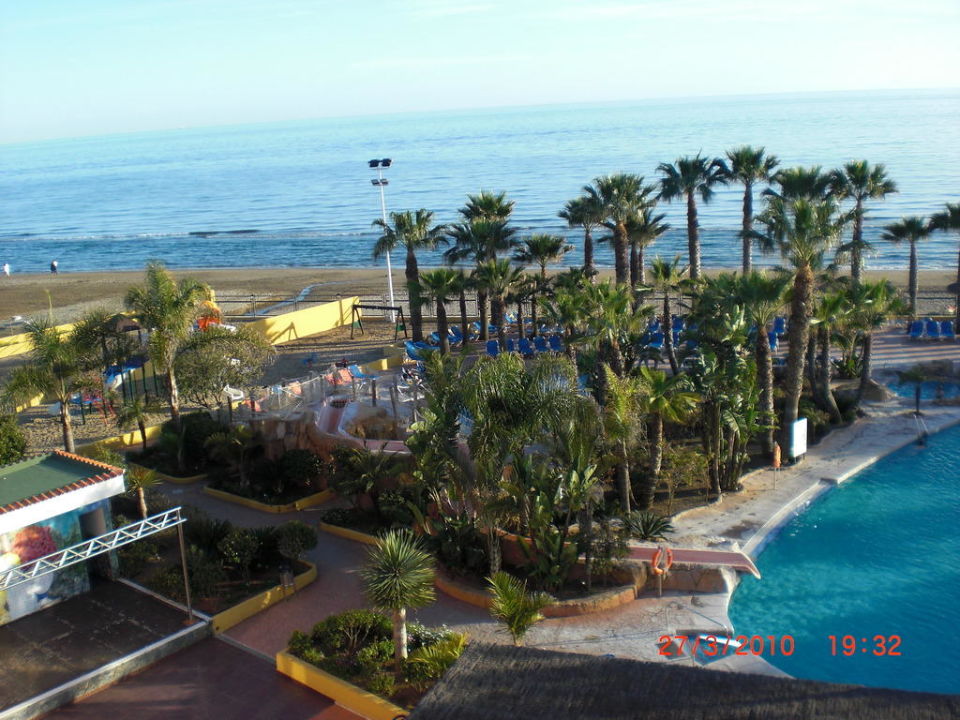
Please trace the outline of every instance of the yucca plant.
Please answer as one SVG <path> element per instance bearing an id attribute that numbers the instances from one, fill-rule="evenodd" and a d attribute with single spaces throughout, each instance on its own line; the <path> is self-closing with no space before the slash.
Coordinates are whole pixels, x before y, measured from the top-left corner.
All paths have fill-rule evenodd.
<path id="1" fill-rule="evenodd" d="M 642 510 L 630 513 L 625 519 L 625 524 L 631 536 L 637 540 L 648 541 L 655 541 L 664 540 L 666 535 L 672 533 L 674 529 L 668 518 L 660 516 L 651 511 Z"/>
<path id="2" fill-rule="evenodd" d="M 434 600 L 434 561 L 430 554 L 423 549 L 418 541 L 409 530 L 395 530 L 384 535 L 370 551 L 367 564 L 361 571 L 368 599 L 378 609 L 392 613 L 394 645 L 398 671 L 402 660 L 407 658 L 407 640 L 406 611 L 408 607 L 415 608 L 425 606 Z"/>
<path id="3" fill-rule="evenodd" d="M 493 617 L 504 624 L 506 629 L 511 635 L 516 646 L 522 646 L 524 635 L 538 622 L 544 619 L 541 610 L 555 600 L 547 593 L 538 591 L 528 592 L 526 583 L 500 570 L 487 580 L 493 596 L 490 612 Z"/>
<path id="4" fill-rule="evenodd" d="M 158 478 L 157 473 L 153 470 L 148 468 L 137 466 L 127 467 L 125 472 L 125 476 L 128 492 L 136 495 L 141 518 L 148 518 L 148 508 L 146 500 L 146 491 L 155 486 L 158 482 Z"/>

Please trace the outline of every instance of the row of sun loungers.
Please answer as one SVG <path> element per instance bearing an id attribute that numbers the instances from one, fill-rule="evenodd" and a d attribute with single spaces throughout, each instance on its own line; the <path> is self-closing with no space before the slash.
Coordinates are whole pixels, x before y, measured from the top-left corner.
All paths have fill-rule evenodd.
<path id="1" fill-rule="evenodd" d="M 909 337 L 913 340 L 941 340 L 943 339 L 952 341 L 957 340 L 952 321 L 946 320 L 939 322 L 929 318 L 925 320 L 916 320 L 912 322 L 909 327 Z"/>
<path id="2" fill-rule="evenodd" d="M 557 335 L 552 335 L 548 338 L 540 335 L 532 339 L 522 338 L 516 341 L 512 338 L 508 338 L 505 342 L 507 352 L 516 352 L 525 357 L 533 357 L 540 353 L 561 353 L 565 350 L 561 338 Z M 501 351 L 498 340 L 489 340 L 486 345 L 486 353 L 491 357 L 496 357 Z"/>

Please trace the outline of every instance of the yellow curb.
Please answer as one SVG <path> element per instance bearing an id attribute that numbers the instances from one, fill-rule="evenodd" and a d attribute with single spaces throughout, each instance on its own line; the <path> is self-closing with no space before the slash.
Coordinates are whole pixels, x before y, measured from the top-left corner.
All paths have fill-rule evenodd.
<path id="1" fill-rule="evenodd" d="M 317 578 L 317 570 L 316 566 L 305 561 L 300 561 L 309 566 L 309 569 L 294 577 L 294 585 L 292 589 L 277 585 L 212 616 L 211 620 L 214 632 L 221 633 L 278 603 L 310 584 Z"/>
<path id="2" fill-rule="evenodd" d="M 376 545 L 378 541 L 377 537 L 358 531 L 322 522 L 317 523 L 320 530 L 339 537 L 369 545 Z"/>
<path id="3" fill-rule="evenodd" d="M 334 491 L 328 489 L 301 499 L 292 503 L 281 505 L 271 505 L 237 495 L 229 492 L 207 487 L 202 488 L 204 493 L 216 498 L 263 512 L 274 513 L 278 514 L 292 512 L 321 504 L 331 499 L 335 495 Z"/>
<path id="4" fill-rule="evenodd" d="M 285 652 L 279 652 L 276 656 L 276 667 L 277 671 L 331 699 L 348 710 L 370 720 L 393 720 L 398 717 L 406 717 L 409 711 L 301 660 Z"/>

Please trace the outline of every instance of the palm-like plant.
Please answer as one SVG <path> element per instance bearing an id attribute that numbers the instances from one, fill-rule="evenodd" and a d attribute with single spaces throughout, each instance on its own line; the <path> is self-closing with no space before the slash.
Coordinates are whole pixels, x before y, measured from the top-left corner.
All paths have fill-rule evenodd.
<path id="1" fill-rule="evenodd" d="M 662 163 L 657 167 L 662 176 L 660 183 L 660 197 L 668 202 L 681 198 L 686 198 L 688 245 L 691 279 L 698 280 L 701 273 L 701 260 L 696 199 L 698 195 L 705 205 L 713 198 L 715 186 L 727 183 L 728 171 L 723 160 L 706 158 L 699 154 L 693 158 L 688 156 L 679 158 L 673 163 Z"/>
<path id="2" fill-rule="evenodd" d="M 526 583 L 500 570 L 487 579 L 493 597 L 490 609 L 491 616 L 503 623 L 510 634 L 516 646 L 521 646 L 525 635 L 535 624 L 543 619 L 542 610 L 554 600 L 549 594 L 539 591 L 528 591 Z"/>
<path id="3" fill-rule="evenodd" d="M 175 360 L 179 349 L 189 335 L 194 322 L 201 312 L 201 302 L 212 299 L 212 292 L 206 284 L 187 278 L 177 282 L 161 262 L 152 260 L 146 267 L 145 285 L 132 287 L 126 292 L 125 303 L 139 323 L 150 330 L 149 354 L 155 368 L 166 376 L 169 406 L 171 417 L 179 430 L 180 424 L 180 400 L 175 371 Z"/>
<path id="4" fill-rule="evenodd" d="M 931 227 L 937 231 L 960 231 L 960 203 L 947 203 L 944 210 L 931 216 Z M 960 332 L 960 258 L 958 258 L 955 309 L 955 331 Z"/>
<path id="5" fill-rule="evenodd" d="M 667 376 L 664 372 L 643 366 L 640 370 L 640 378 L 642 390 L 639 396 L 639 410 L 648 418 L 650 430 L 649 436 L 651 459 L 651 474 L 645 478 L 639 489 L 639 508 L 645 510 L 652 506 L 655 491 L 659 480 L 662 464 L 664 437 L 664 422 L 678 422 L 686 418 L 695 407 L 699 399 L 698 395 L 685 389 L 685 379 L 679 375 Z"/>
<path id="6" fill-rule="evenodd" d="M 608 366 L 604 366 L 606 392 L 602 408 L 604 429 L 608 439 L 614 446 L 614 453 L 616 460 L 615 475 L 622 513 L 629 514 L 632 506 L 632 492 L 630 476 L 629 449 L 636 439 L 639 422 L 640 400 L 644 385 L 635 377 L 618 377 Z"/>
<path id="7" fill-rule="evenodd" d="M 155 412 L 159 409 L 144 395 L 135 395 L 121 405 L 116 414 L 116 424 L 118 428 L 125 430 L 135 426 L 140 434 L 142 449 L 146 452 L 147 446 L 146 427 L 150 414 Z"/>
<path id="8" fill-rule="evenodd" d="M 887 225 L 881 235 L 881 239 L 898 244 L 904 241 L 909 242 L 910 250 L 908 292 L 910 314 L 915 317 L 917 313 L 917 300 L 919 285 L 917 243 L 928 238 L 935 229 L 927 219 L 915 216 L 906 217 L 895 223 Z"/>
<path id="9" fill-rule="evenodd" d="M 647 248 L 670 229 L 670 225 L 664 222 L 665 214 L 661 213 L 656 214 L 652 205 L 641 209 L 639 213 L 628 221 L 627 226 L 628 241 L 630 246 L 630 280 L 632 288 L 646 284 L 646 273 L 644 253 Z"/>
<path id="10" fill-rule="evenodd" d="M 649 308 L 644 307 L 635 311 L 632 306 L 632 293 L 626 286 L 614 285 L 608 281 L 584 288 L 581 295 L 581 321 L 585 324 L 587 333 L 583 339 L 595 346 L 601 357 L 605 358 L 616 375 L 623 376 L 627 372 L 621 340 L 645 325 L 650 313 Z"/>
<path id="11" fill-rule="evenodd" d="M 128 490 L 136 495 L 141 518 L 146 519 L 149 513 L 146 497 L 146 490 L 155 486 L 158 482 L 158 478 L 157 473 L 153 470 L 148 468 L 137 466 L 131 466 L 126 469 L 124 474 Z"/>
<path id="12" fill-rule="evenodd" d="M 457 296 L 460 316 L 461 330 L 465 339 L 469 337 L 468 324 L 468 319 L 466 295 L 467 291 L 472 288 L 472 280 L 468 274 L 462 269 L 456 269 L 457 276 L 454 283 L 454 291 Z"/>
<path id="13" fill-rule="evenodd" d="M 830 387 L 831 371 L 831 339 L 833 331 L 844 324 L 848 318 L 849 306 L 847 295 L 840 290 L 823 295 L 816 304 L 813 317 L 816 323 L 816 344 L 819 350 L 814 370 L 813 397 L 818 407 L 830 414 L 832 422 L 843 421 Z"/>
<path id="14" fill-rule="evenodd" d="M 679 267 L 680 257 L 676 256 L 672 261 L 667 261 L 658 257 L 654 259 L 651 268 L 651 277 L 654 289 L 663 294 L 663 314 L 661 319 L 664 338 L 664 347 L 667 353 L 672 372 L 675 376 L 679 371 L 676 350 L 673 345 L 672 328 L 671 300 L 673 293 L 680 293 L 685 285 L 684 278 L 687 269 Z"/>
<path id="15" fill-rule="evenodd" d="M 836 205 L 832 200 L 812 201 L 805 199 L 790 200 L 771 194 L 767 207 L 758 219 L 765 228 L 761 240 L 765 248 L 779 248 L 781 254 L 793 267 L 793 285 L 788 333 L 789 345 L 784 389 L 786 395 L 781 430 L 783 434 L 783 446 L 789 449 L 789 439 L 793 424 L 797 419 L 803 379 L 804 353 L 808 344 L 815 269 L 822 264 L 825 253 L 835 245 L 846 220 L 838 214 Z"/>
<path id="16" fill-rule="evenodd" d="M 741 146 L 726 152 L 729 168 L 729 179 L 744 185 L 744 192 L 742 210 L 742 271 L 745 275 L 751 271 L 752 265 L 753 225 L 753 188 L 757 183 L 769 183 L 780 160 L 775 156 L 766 154 L 764 147 Z"/>
<path id="17" fill-rule="evenodd" d="M 409 211 L 389 213 L 389 224 L 382 219 L 373 220 L 373 226 L 379 228 L 382 234 L 378 239 L 373 250 L 373 257 L 378 258 L 401 247 L 406 251 L 405 275 L 409 296 L 409 305 L 413 339 L 417 341 L 423 341 L 422 312 L 419 294 L 419 273 L 416 250 L 424 248 L 432 249 L 445 240 L 445 226 L 433 224 L 433 213 L 424 209 L 419 209 L 414 213 Z"/>
<path id="18" fill-rule="evenodd" d="M 370 551 L 367 563 L 361 570 L 367 596 L 373 606 L 392 614 L 396 667 L 399 672 L 401 661 L 407 657 L 406 609 L 425 606 L 434 600 L 434 560 L 420 545 L 409 530 L 394 530 L 381 537 Z"/>
<path id="19" fill-rule="evenodd" d="M 881 328 L 884 322 L 892 315 L 901 311 L 903 303 L 894 286 L 887 279 L 876 282 L 865 282 L 847 289 L 847 300 L 851 322 L 861 333 L 861 370 L 856 402 L 858 407 L 862 402 L 867 387 L 871 380 L 872 368 L 872 333 Z"/>
<path id="20" fill-rule="evenodd" d="M 442 354 L 449 352 L 450 347 L 448 333 L 448 324 L 445 304 L 456 298 L 461 286 L 462 273 L 450 268 L 440 268 L 425 272 L 420 275 L 418 294 L 435 303 L 437 318 L 437 331 L 440 338 Z M 466 332 L 465 325 L 463 331 Z"/>
<path id="21" fill-rule="evenodd" d="M 797 200 L 806 200 L 810 202 L 820 202 L 831 198 L 833 193 L 833 177 L 828 173 L 824 173 L 821 166 L 802 167 L 798 166 L 777 171 L 773 179 L 775 187 L 768 188 L 762 193 L 766 196 L 788 201 Z"/>
<path id="22" fill-rule="evenodd" d="M 863 221 L 866 214 L 865 201 L 873 199 L 883 199 L 888 194 L 897 192 L 897 185 L 887 177 L 884 165 L 880 164 L 872 166 L 865 160 L 846 163 L 842 169 L 834 170 L 831 174 L 831 190 L 838 200 L 850 199 L 854 200 L 852 238 L 850 242 L 838 248 L 842 252 L 849 252 L 851 261 L 851 277 L 854 284 L 860 284 L 862 276 L 864 252 L 870 250 L 870 244 L 863 239 Z"/>
<path id="23" fill-rule="evenodd" d="M 498 338 L 501 348 L 505 348 L 506 331 L 505 326 L 505 298 L 514 286 L 521 282 L 523 274 L 521 269 L 512 265 L 506 260 L 490 260 L 480 265 L 475 271 L 474 279 L 477 286 L 484 289 L 490 296 L 492 303 L 492 320 L 497 329 Z"/>
<path id="24" fill-rule="evenodd" d="M 206 439 L 204 444 L 211 456 L 215 459 L 225 462 L 237 471 L 241 487 L 247 487 L 248 481 L 246 463 L 249 452 L 255 447 L 259 440 L 257 434 L 246 425 L 240 425 L 229 428 L 230 430 L 213 433 Z"/>
<path id="25" fill-rule="evenodd" d="M 460 215 L 468 222 L 480 220 L 508 221 L 515 206 L 515 201 L 507 199 L 505 192 L 495 193 L 481 190 L 478 194 L 468 196 L 467 204 L 459 210 Z"/>
<path id="26" fill-rule="evenodd" d="M 756 328 L 756 339 L 755 352 L 760 390 L 761 421 L 766 428 L 762 436 L 763 449 L 768 456 L 772 456 L 775 430 L 773 373 L 772 356 L 767 328 L 775 319 L 784 306 L 786 294 L 790 281 L 789 275 L 768 275 L 753 271 L 738 278 L 733 294 L 743 305 L 747 321 Z"/>
<path id="27" fill-rule="evenodd" d="M 4 393 L 11 404 L 23 403 L 40 394 L 56 401 L 59 405 L 59 416 L 64 447 L 69 452 L 75 451 L 70 404 L 72 395 L 83 388 L 83 372 L 88 367 L 92 348 L 83 346 L 69 333 L 57 328 L 49 318 L 37 318 L 28 322 L 24 329 L 30 345 L 29 362 L 13 371 L 4 388 Z"/>
<path id="28" fill-rule="evenodd" d="M 584 242 L 583 251 L 584 255 L 583 268 L 584 272 L 592 278 L 596 273 L 594 261 L 594 245 L 592 235 L 593 230 L 601 226 L 604 219 L 604 208 L 598 196 L 588 194 L 568 201 L 558 215 L 567 221 L 570 227 L 582 227 L 584 232 Z"/>
<path id="29" fill-rule="evenodd" d="M 650 196 L 654 190 L 653 186 L 644 185 L 644 177 L 632 174 L 621 173 L 596 178 L 593 184 L 584 188 L 589 203 L 602 209 L 602 225 L 612 231 L 614 246 L 616 284 L 625 284 L 629 283 L 629 266 L 627 224 L 631 218 L 635 217 L 649 201 Z"/>
<path id="30" fill-rule="evenodd" d="M 548 264 L 560 261 L 572 248 L 562 237 L 548 234 L 536 234 L 523 241 L 523 244 L 514 252 L 514 260 L 524 264 L 536 264 L 539 268 L 539 282 L 532 284 L 530 295 L 535 308 L 539 292 L 547 288 L 548 283 L 546 269 Z M 533 311 L 533 334 L 537 335 L 536 309 Z"/>

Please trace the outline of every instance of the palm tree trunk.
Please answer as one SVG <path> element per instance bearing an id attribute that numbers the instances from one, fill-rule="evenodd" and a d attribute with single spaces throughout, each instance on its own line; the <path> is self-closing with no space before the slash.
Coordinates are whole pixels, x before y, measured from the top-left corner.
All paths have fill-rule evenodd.
<path id="1" fill-rule="evenodd" d="M 827 323 L 821 323 L 818 328 L 819 361 L 817 367 L 816 377 L 817 381 L 814 385 L 814 394 L 817 405 L 830 414 L 832 423 L 842 423 L 842 418 L 830 388 L 831 368 L 831 356 L 830 330 Z"/>
<path id="2" fill-rule="evenodd" d="M 450 344 L 446 311 L 442 298 L 437 298 L 436 304 L 437 320 L 437 330 L 440 340 L 441 354 L 447 354 L 450 350 Z"/>
<path id="3" fill-rule="evenodd" d="M 742 242 L 742 270 L 744 275 L 750 273 L 752 266 L 752 246 L 753 204 L 752 183 L 746 182 L 745 186 L 742 210 L 742 230 L 741 234 Z"/>
<path id="4" fill-rule="evenodd" d="M 505 350 L 506 348 L 505 311 L 505 307 L 504 300 L 502 295 L 495 295 L 492 303 L 493 315 L 493 323 L 497 328 L 497 334 L 498 340 L 501 350 Z"/>
<path id="5" fill-rule="evenodd" d="M 418 264 L 413 247 L 408 244 L 406 256 L 406 266 L 405 270 L 408 293 L 408 300 L 413 341 L 418 342 L 423 342 L 423 323 Z"/>
<path id="6" fill-rule="evenodd" d="M 395 652 L 396 671 L 400 672 L 402 661 L 408 657 L 407 644 L 406 608 L 401 608 L 393 612 L 393 636 Z"/>
<path id="7" fill-rule="evenodd" d="M 615 280 L 617 285 L 626 285 L 629 280 L 629 271 L 628 242 L 626 229 L 623 223 L 617 223 L 614 229 L 613 234 L 615 261 Z"/>
<path id="8" fill-rule="evenodd" d="M 640 243 L 637 249 L 638 275 L 637 283 L 640 285 L 646 285 L 645 258 L 645 248 L 644 244 Z"/>
<path id="9" fill-rule="evenodd" d="M 461 325 L 461 331 L 464 338 L 464 345 L 468 341 L 469 335 L 467 309 L 465 289 L 461 288 L 459 291 L 459 305 Z"/>
<path id="10" fill-rule="evenodd" d="M 764 327 L 758 327 L 758 334 L 756 348 L 756 358 L 760 388 L 760 402 L 761 420 L 764 425 L 768 425 L 769 429 L 762 431 L 761 442 L 765 455 L 772 458 L 775 433 L 775 425 L 772 357 L 768 335 Z"/>
<path id="11" fill-rule="evenodd" d="M 516 301 L 517 313 L 517 324 L 518 336 L 521 338 L 525 337 L 524 328 L 524 313 L 522 297 L 518 296 Z M 533 298 L 533 302 L 535 305 L 535 298 Z"/>
<path id="12" fill-rule="evenodd" d="M 679 374 L 679 367 L 674 346 L 673 347 L 672 318 L 670 308 L 670 298 L 668 290 L 664 290 L 663 321 L 664 349 L 665 348 L 673 375 Z"/>
<path id="13" fill-rule="evenodd" d="M 650 426 L 651 438 L 651 467 L 649 475 L 645 477 L 640 490 L 639 505 L 641 510 L 647 510 L 652 506 L 656 489 L 659 479 L 662 466 L 663 448 L 663 418 L 655 412 L 651 418 Z"/>
<path id="14" fill-rule="evenodd" d="M 591 228 L 588 226 L 584 226 L 584 271 L 590 278 L 593 283 L 593 277 L 596 271 L 594 264 L 594 248 Z"/>
<path id="15" fill-rule="evenodd" d="M 790 451 L 790 440 L 793 423 L 797 420 L 800 399 L 803 385 L 804 355 L 808 343 L 810 310 L 813 282 L 813 273 L 809 266 L 804 265 L 798 268 L 794 281 L 791 309 L 788 331 L 788 350 L 786 376 L 784 384 L 785 398 L 781 431 L 782 437 L 781 444 L 788 456 Z"/>
<path id="16" fill-rule="evenodd" d="M 639 267 L 638 244 L 636 241 L 630 241 L 630 280 L 631 288 L 635 288 L 639 282 Z"/>
<path id="17" fill-rule="evenodd" d="M 173 368 L 171 362 L 166 373 L 167 390 L 169 395 L 168 399 L 170 414 L 176 428 L 179 430 L 181 423 L 181 417 L 178 386 Z"/>
<path id="18" fill-rule="evenodd" d="M 816 337 L 809 332 L 806 350 L 806 355 L 805 370 L 808 381 L 812 390 L 816 382 L 816 361 L 817 357 L 816 346 Z"/>
<path id="19" fill-rule="evenodd" d="M 141 416 L 137 421 L 137 423 L 141 438 L 142 448 L 144 452 L 147 450 L 147 446 L 146 427 L 145 419 Z"/>
<path id="20" fill-rule="evenodd" d="M 631 487 L 629 469 L 628 453 L 626 439 L 621 439 L 618 444 L 617 449 L 618 458 L 615 470 L 622 510 L 625 514 L 631 512 Z"/>
<path id="21" fill-rule="evenodd" d="M 65 450 L 71 453 L 75 452 L 75 448 L 72 424 L 72 419 L 70 414 L 69 401 L 69 395 L 65 395 L 60 404 L 60 417 L 62 433 L 62 438 Z"/>
<path id="22" fill-rule="evenodd" d="M 687 217 L 688 247 L 690 266 L 690 275 L 691 279 L 695 280 L 699 279 L 701 266 L 700 247 L 698 231 L 698 223 L 696 203 L 693 192 L 687 194 Z"/>
<path id="23" fill-rule="evenodd" d="M 867 386 L 871 378 L 872 370 L 872 332 L 865 332 L 862 343 L 861 372 L 856 398 L 856 407 L 859 409 L 864 397 Z"/>
<path id="24" fill-rule="evenodd" d="M 863 226 L 863 199 L 858 197 L 856 201 L 854 224 L 852 233 L 851 252 L 851 275 L 853 286 L 856 287 L 860 285 L 861 281 L 863 266 L 862 230 Z"/>
<path id="25" fill-rule="evenodd" d="M 911 240 L 910 245 L 909 282 L 909 295 L 910 311 L 912 316 L 916 317 L 917 313 L 918 279 L 918 267 L 917 246 L 915 240 Z"/>
<path id="26" fill-rule="evenodd" d="M 145 491 L 143 487 L 138 487 L 137 489 L 138 505 L 142 520 L 148 518 L 148 509 L 145 496 Z"/>
<path id="27" fill-rule="evenodd" d="M 477 295 L 477 299 L 480 327 L 480 341 L 484 342 L 489 339 L 488 318 L 488 297 L 486 292 L 482 291 L 478 291 Z"/>

